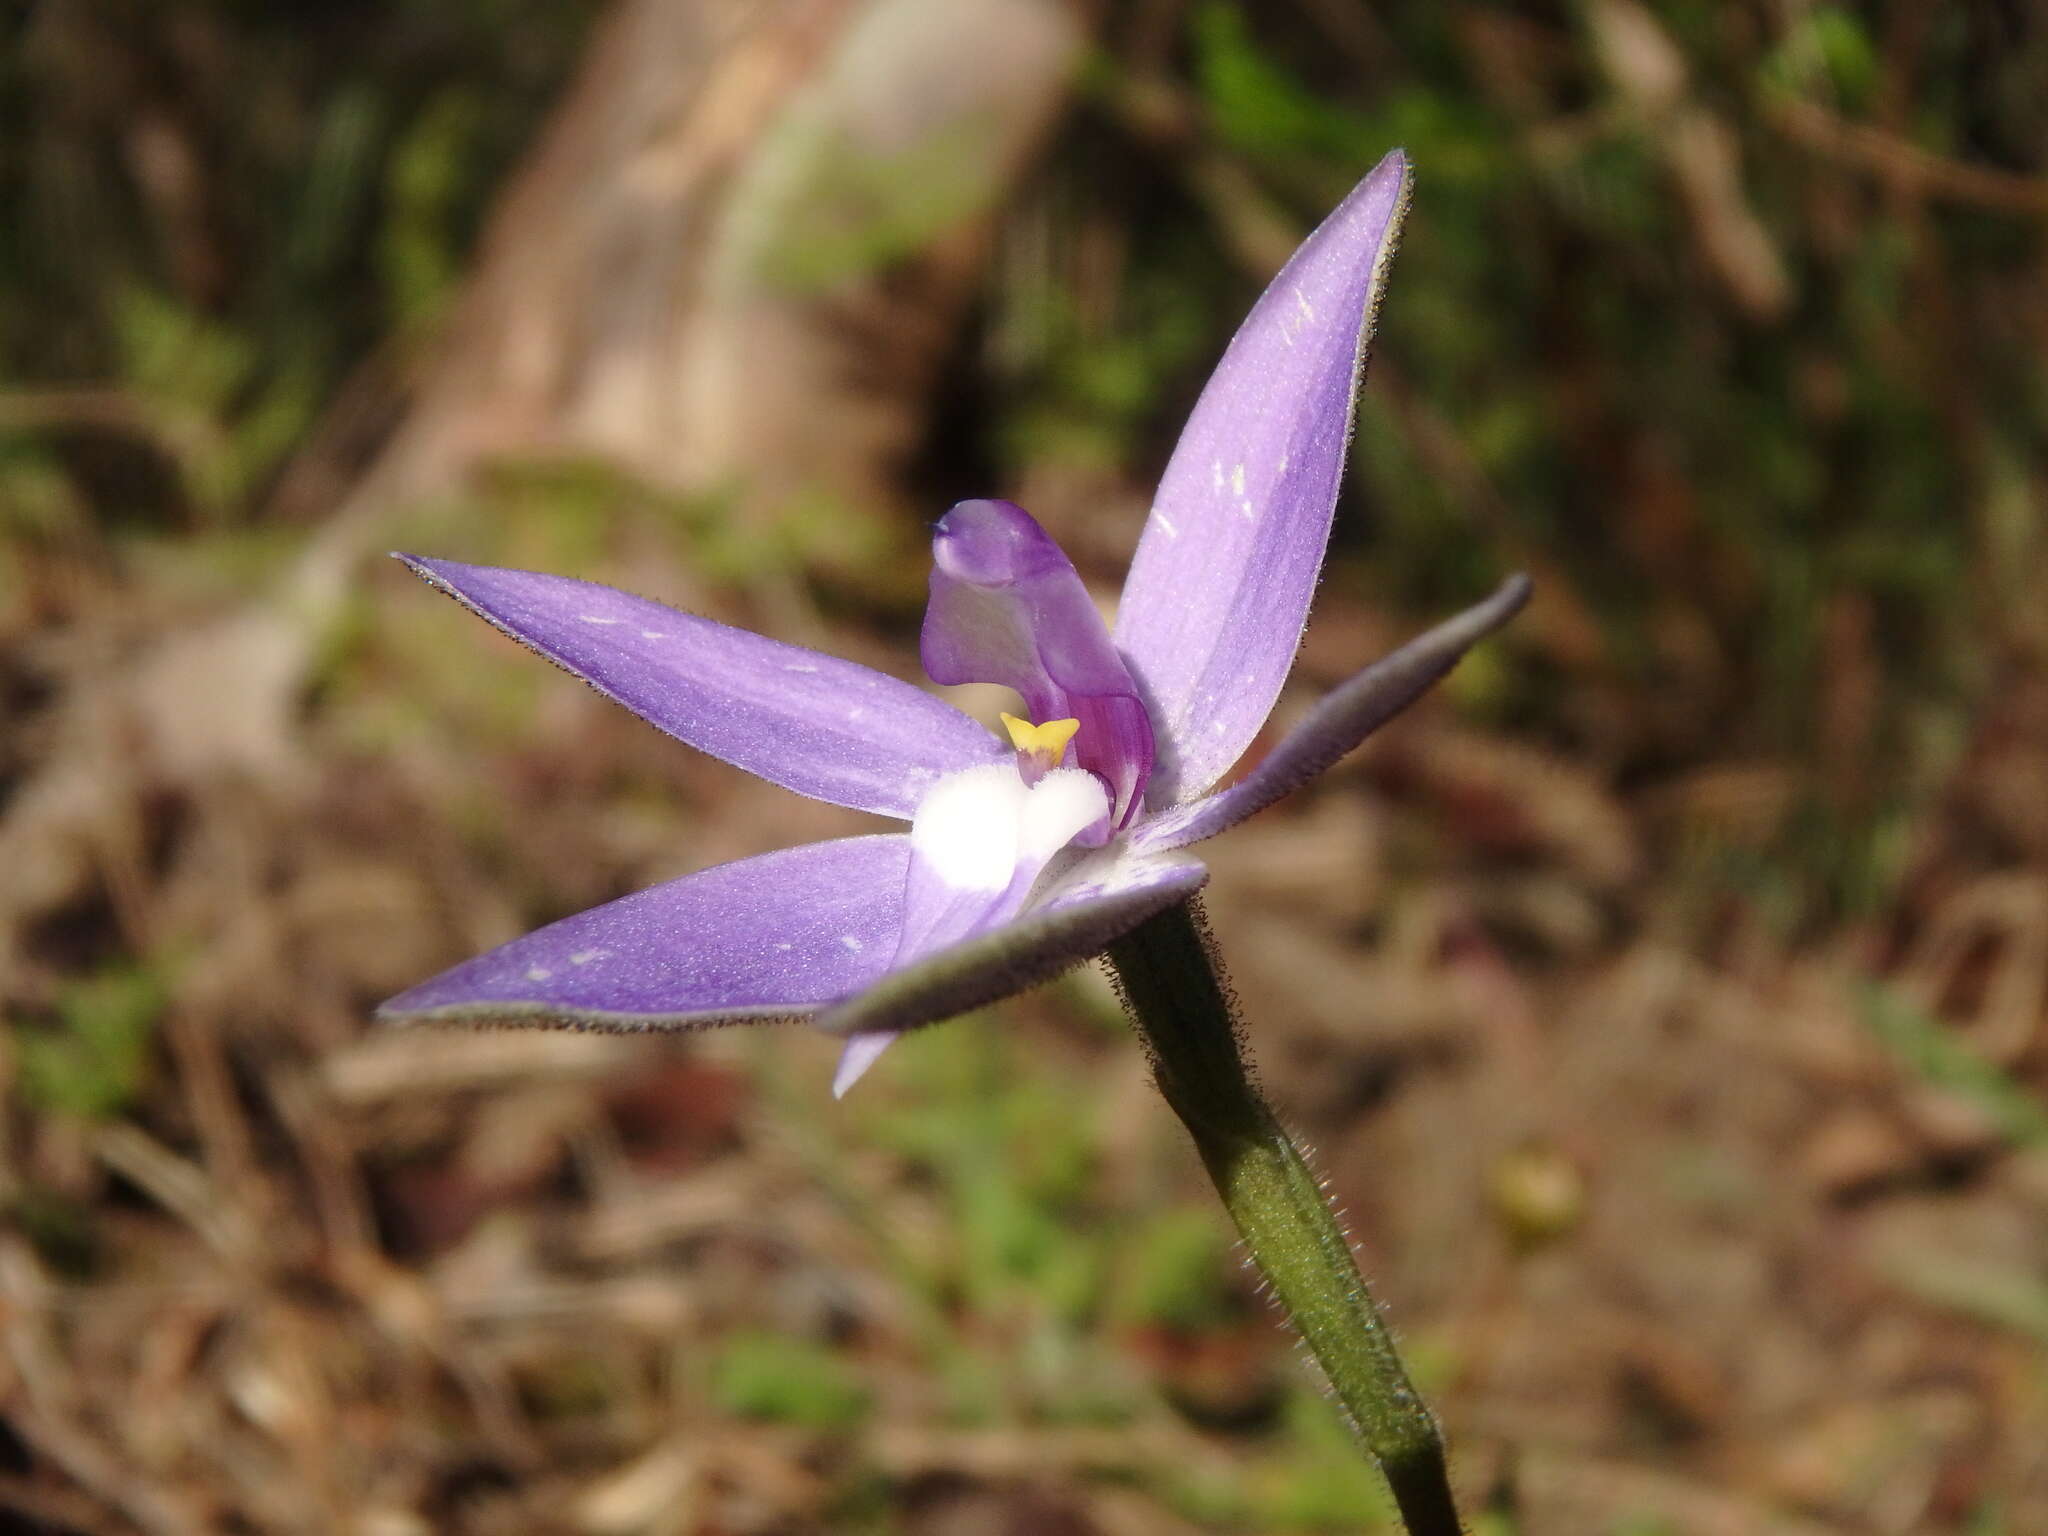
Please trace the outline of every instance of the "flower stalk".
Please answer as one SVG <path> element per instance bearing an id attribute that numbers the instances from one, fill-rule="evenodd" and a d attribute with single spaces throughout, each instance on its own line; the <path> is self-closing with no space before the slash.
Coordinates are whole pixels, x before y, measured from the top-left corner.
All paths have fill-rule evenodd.
<path id="1" fill-rule="evenodd" d="M 1452 1498 L 1441 1431 L 1412 1384 L 1316 1176 L 1251 1081 L 1241 1047 L 1238 1018 L 1194 897 L 1144 921 L 1109 946 L 1108 954 L 1122 998 L 1152 1059 L 1159 1088 L 1189 1131 L 1211 1179 L 1265 1278 L 1344 1405 L 1360 1442 L 1381 1467 L 1410 1536 L 1458 1536 L 1463 1529 Z"/>

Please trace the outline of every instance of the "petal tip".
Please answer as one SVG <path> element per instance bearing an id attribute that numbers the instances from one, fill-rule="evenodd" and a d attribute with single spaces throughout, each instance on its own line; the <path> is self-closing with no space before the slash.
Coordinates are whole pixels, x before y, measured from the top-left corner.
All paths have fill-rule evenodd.
<path id="1" fill-rule="evenodd" d="M 446 586 L 441 568 L 447 563 L 405 552 L 393 550 L 389 552 L 390 557 L 402 564 L 416 575 L 431 584 Z"/>
<path id="2" fill-rule="evenodd" d="M 1510 574 L 1499 583 L 1492 594 L 1479 606 L 1494 617 L 1488 629 L 1498 628 L 1514 617 L 1527 605 L 1534 593 L 1535 584 L 1529 573 L 1518 571 Z"/>
<path id="3" fill-rule="evenodd" d="M 834 1100 L 843 1099 L 848 1090 L 863 1077 L 880 1055 L 899 1037 L 900 1031 L 882 1030 L 854 1034 L 845 1040 L 835 1072 L 832 1088 Z"/>

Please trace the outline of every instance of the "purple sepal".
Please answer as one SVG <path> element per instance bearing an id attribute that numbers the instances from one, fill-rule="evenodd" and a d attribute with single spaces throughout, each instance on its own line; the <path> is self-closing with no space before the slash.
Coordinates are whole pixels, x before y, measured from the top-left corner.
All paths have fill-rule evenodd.
<path id="1" fill-rule="evenodd" d="M 1073 717 L 1080 722 L 1069 761 L 1096 774 L 1110 790 L 1112 827 L 1125 826 L 1143 797 L 1154 759 L 1152 721 L 1075 568 L 1049 534 L 1023 509 L 1001 500 L 970 500 L 956 504 L 936 526 L 930 596 L 920 643 L 925 670 L 938 683 L 993 682 L 1016 689 L 1035 723 Z"/>
<path id="2" fill-rule="evenodd" d="M 377 1013 L 385 1021 L 497 1021 L 618 1029 L 684 1028 L 759 1019 L 804 1017 L 857 993 L 882 975 L 896 952 L 911 845 L 907 835 L 891 834 L 804 845 L 710 868 L 571 916 L 464 963 L 386 1002 Z"/>
<path id="3" fill-rule="evenodd" d="M 1271 709 L 1295 657 L 1323 559 L 1370 339 L 1409 191 L 1408 163 L 1399 151 L 1389 154 L 1307 240 L 1276 277 L 1237 333 L 1194 409 L 1161 482 L 1123 594 L 1114 638 L 1150 704 L 1159 742 L 1149 799 L 1154 810 L 1194 798 L 1218 780 L 1253 740 Z"/>
<path id="4" fill-rule="evenodd" d="M 1243 780 L 1226 790 L 1141 822 L 1132 837 L 1133 846 L 1149 853 L 1179 848 L 1218 834 L 1299 787 L 1331 766 L 1445 675 L 1470 647 L 1505 624 L 1527 602 L 1532 586 L 1527 576 L 1516 574 L 1482 602 L 1430 630 L 1365 669 L 1326 695 Z"/>
<path id="5" fill-rule="evenodd" d="M 819 1016 L 815 1022 L 823 1031 L 850 1037 L 887 1031 L 900 1032 L 973 1010 L 1041 983 L 1095 955 L 1150 916 L 1195 893 L 1208 879 L 1208 870 L 1198 861 L 1185 855 L 1139 858 L 1105 852 L 1082 860 L 1046 894 L 1014 921 L 936 952 L 891 973 L 850 1001 Z"/>
<path id="6" fill-rule="evenodd" d="M 398 555 L 411 569 L 491 623 L 674 737 L 784 787 L 831 803 L 908 819 L 930 785 L 945 774 L 1007 758 L 1009 749 L 976 721 L 922 690 L 856 663 L 735 629 L 599 584 L 571 578 Z"/>

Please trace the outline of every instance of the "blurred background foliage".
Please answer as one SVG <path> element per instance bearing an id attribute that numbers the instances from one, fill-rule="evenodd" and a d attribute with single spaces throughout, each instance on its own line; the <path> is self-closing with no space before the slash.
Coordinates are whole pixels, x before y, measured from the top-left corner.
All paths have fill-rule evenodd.
<path id="1" fill-rule="evenodd" d="M 117 4 L 33 6 L 9 24 L 0 189 L 6 207 L 4 352 L 9 377 L 40 396 L 12 402 L 7 505 L 20 533 L 107 528 L 146 535 L 247 525 L 261 510 L 283 466 L 356 371 L 416 347 L 444 311 L 492 194 L 570 70 L 593 11 L 579 4 L 377 5 Z"/>
<path id="2" fill-rule="evenodd" d="M 1011 174 L 941 137 L 887 158 L 815 157 L 777 183 L 834 194 L 760 247 L 762 292 L 818 311 L 873 362 L 804 428 L 829 437 L 879 400 L 890 410 L 882 501 L 820 478 L 760 497 L 739 471 L 694 480 L 537 413 L 378 517 L 376 538 L 626 581 L 658 569 L 687 604 L 904 665 L 922 594 L 921 524 L 959 495 L 1017 494 L 1111 581 L 1178 427 L 1234 322 L 1299 235 L 1391 145 L 1412 156 L 1418 191 L 1387 306 L 1306 675 L 1337 676 L 1372 642 L 1529 568 L 1537 605 L 1447 685 L 1453 722 L 1337 792 L 1374 816 L 1373 889 L 1328 938 L 1344 965 L 1413 963 L 1474 1007 L 1517 966 L 1561 1019 L 1657 942 L 1749 985 L 1760 1032 L 1824 955 L 1863 1062 L 1910 1105 L 1812 1175 L 1821 1202 L 1974 1174 L 2041 1145 L 2048 755 L 2048 268 L 2048 24 L 2011 2 L 1130 0 L 1061 10 L 1084 41 Z M 608 726 L 357 564 L 324 608 L 306 563 L 408 440 L 465 441 L 422 405 L 479 345 L 463 304 L 509 334 L 539 282 L 492 311 L 489 280 L 562 222 L 507 195 L 607 21 L 583 0 L 38 1 L 0 21 L 0 810 L 9 947 L 10 1208 L 49 1274 L 119 1276 L 139 1189 L 177 1213 L 188 1151 L 220 1179 L 314 1133 L 265 1101 L 274 1074 L 356 1042 L 365 1004 L 475 945 L 694 863 L 788 840 L 783 812 Z M 897 1446 L 896 1472 L 804 1465 L 812 1513 L 665 1526 L 618 1516 L 687 1476 L 652 1456 L 574 1505 L 584 1529 L 1354 1529 L 1379 1507 L 1312 1393 L 1241 1363 L 1267 1330 L 1197 1192 L 1159 1173 L 1105 1192 L 1104 1167 L 1151 1168 L 1073 1087 L 1104 1075 L 1101 997 L 1069 988 L 1046 1060 L 950 1030 L 830 1131 L 769 1050 L 706 1047 L 769 1102 L 746 1154 L 829 1192 L 918 1367 L 942 1385 L 945 1422 L 1152 1430 L 1143 1514 L 969 1499 L 972 1465 Z M 2041 1466 L 2014 1449 L 2040 1421 L 2047 1256 L 2036 1241 L 2000 1267 L 1895 1265 L 1888 1284 L 2029 1345 L 1994 1423 L 1935 1446 L 1919 1504 L 1880 1488 L 1887 1427 L 1821 1413 L 1832 1439 L 1777 1479 L 1709 1453 L 1726 1405 L 1630 1355 L 1628 1403 L 1591 1442 L 1742 1487 L 1826 1530 L 2021 1530 L 2048 1516 Z M 648 1359 L 514 1364 L 455 1393 L 479 1418 L 476 1488 L 447 1471 L 415 1528 L 449 1528 L 546 1480 L 521 1420 L 591 1426 L 583 1445 L 640 1445 L 655 1402 L 826 1437 L 928 1411 L 850 1363 L 839 1323 L 790 1332 L 743 1316 L 670 1381 Z M 270 822 L 168 766 L 138 772 L 53 841 L 35 830 L 127 748 L 73 759 L 81 722 L 181 624 L 256 597 L 321 617 L 281 658 L 295 762 L 257 795 Z M 587 1124 L 523 1172 L 476 1173 L 474 1094 L 445 1123 L 350 1100 L 365 1251 L 427 1269 L 484 1210 L 590 1196 Z M 33 1394 L 0 1476 L 53 1529 L 187 1529 L 66 1437 Z M 1542 1248 L 1582 1218 L 1571 1105 L 1594 1112 L 1591 1066 L 1489 1174 L 1501 1251 Z M 269 973 L 210 981 L 236 913 L 274 897 L 344 914 L 314 958 L 279 940 Z M 1439 1384 L 1481 1375 L 1494 1299 L 1431 1315 L 1410 1341 Z M 1613 1494 L 1614 1531 L 1764 1529 L 1632 1482 Z M 1308 1122 L 1345 1148 L 1404 1070 L 1380 1061 Z M 1487 1529 L 1590 1530 L 1532 1478 L 1537 1492 L 1490 1502 Z M 1479 1410 L 1476 1484 L 1505 1490 L 1515 1433 Z M 1250 1438 L 1245 1464 L 1183 1456 L 1187 1427 Z M 665 1113 L 703 1113 L 705 1084 L 664 1056 Z M 593 1070 L 578 1112 L 635 1124 Z M 1673 1154 L 1660 1189 L 1729 1188 Z M 770 398 L 790 380 L 767 349 L 743 392 Z M 1429 1225 L 1388 1194 L 1365 1209 L 1411 1235 Z M 1347 1187 L 1421 1182 L 1413 1166 L 1372 1167 Z M 1246 865 L 1248 909 L 1285 884 Z M 921 346 L 931 359 L 891 385 L 891 359 Z M 825 32 L 861 6 L 813 4 Z"/>
<path id="3" fill-rule="evenodd" d="M 1909 820 L 1966 749 L 1971 704 L 2028 627 L 2041 453 L 2039 228 L 2048 204 L 2027 175 L 2043 131 L 2043 39 L 2008 6 L 1252 6 L 1206 0 L 1110 17 L 1055 150 L 1012 218 L 1051 226 L 1052 256 L 993 268 L 954 368 L 972 415 L 940 412 L 928 448 L 943 492 L 1009 481 L 1048 459 L 1152 467 L 1262 265 L 1389 144 L 1405 144 L 1420 170 L 1419 197 L 1364 419 L 1345 550 L 1374 598 L 1407 612 L 1439 609 L 1516 562 L 1554 578 L 1553 621 L 1479 703 L 1633 781 L 1668 780 L 1709 758 L 1784 764 L 1795 853 L 1743 878 L 1784 880 L 1791 915 L 1869 914 L 1905 874 Z M 18 23 L 4 63 L 0 359 L 14 385 L 0 409 L 0 503 L 15 541 L 217 538 L 228 570 L 269 541 L 287 461 L 353 391 L 377 408 L 443 321 L 493 193 L 570 70 L 590 7 L 507 2 L 448 6 L 39 5 Z M 871 226 L 872 246 L 811 242 L 793 284 L 888 260 L 895 236 Z M 1077 290 L 1078 246 L 1108 230 L 1118 250 Z M 10 606 L 34 602 L 10 558 Z"/>

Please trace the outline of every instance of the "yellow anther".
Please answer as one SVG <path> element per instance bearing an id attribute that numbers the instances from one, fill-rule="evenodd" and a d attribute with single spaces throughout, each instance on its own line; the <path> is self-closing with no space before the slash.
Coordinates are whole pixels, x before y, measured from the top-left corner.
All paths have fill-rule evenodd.
<path id="1" fill-rule="evenodd" d="M 1000 717 L 1017 752 L 1040 756 L 1051 767 L 1059 767 L 1067 747 L 1078 730 L 1080 722 L 1073 717 L 1035 724 L 1005 712 Z"/>

